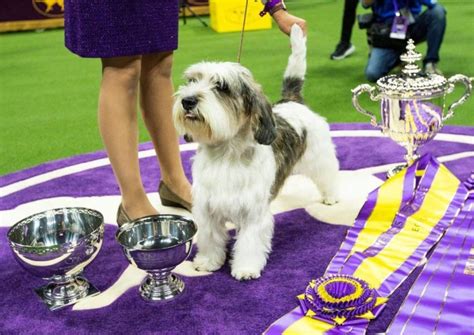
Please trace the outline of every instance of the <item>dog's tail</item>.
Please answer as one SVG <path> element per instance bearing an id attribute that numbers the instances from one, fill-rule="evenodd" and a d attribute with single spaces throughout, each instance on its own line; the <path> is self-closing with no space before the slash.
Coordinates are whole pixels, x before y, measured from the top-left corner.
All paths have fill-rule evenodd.
<path id="1" fill-rule="evenodd" d="M 296 24 L 294 24 L 291 29 L 290 39 L 292 52 L 289 58 L 286 70 L 284 74 L 282 89 L 282 101 L 293 101 L 303 103 L 302 91 L 306 72 L 306 38 L 300 26 Z"/>

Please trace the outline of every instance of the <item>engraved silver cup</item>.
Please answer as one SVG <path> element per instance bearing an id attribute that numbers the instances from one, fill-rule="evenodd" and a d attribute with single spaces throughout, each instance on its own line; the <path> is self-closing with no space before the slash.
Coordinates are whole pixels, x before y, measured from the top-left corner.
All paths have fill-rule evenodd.
<path id="1" fill-rule="evenodd" d="M 124 225 L 117 232 L 116 239 L 121 246 L 126 257 L 131 264 L 147 272 L 147 276 L 140 287 L 140 291 L 142 298 L 148 301 L 161 301 L 173 299 L 184 290 L 185 284 L 176 274 L 170 272 L 188 257 L 192 248 L 192 240 L 197 231 L 197 226 L 191 219 L 177 215 L 154 215 L 139 219 Z"/>
<path id="2" fill-rule="evenodd" d="M 48 210 L 28 217 L 13 225 L 8 232 L 8 239 L 15 258 L 22 267 L 33 275 L 49 280 L 48 284 L 35 290 L 42 300 L 46 303 L 50 310 L 55 310 L 70 305 L 87 296 L 98 294 L 98 290 L 85 279 L 81 274 L 83 270 L 97 255 L 103 242 L 104 222 L 102 214 L 94 210 L 83 208 L 76 208 L 72 207 Z"/>

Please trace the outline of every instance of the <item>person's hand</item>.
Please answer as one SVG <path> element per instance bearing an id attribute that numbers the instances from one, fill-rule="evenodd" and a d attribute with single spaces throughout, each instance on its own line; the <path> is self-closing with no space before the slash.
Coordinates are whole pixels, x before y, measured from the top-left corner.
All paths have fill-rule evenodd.
<path id="1" fill-rule="evenodd" d="M 298 24 L 301 28 L 302 29 L 305 36 L 306 36 L 307 32 L 307 28 L 305 20 L 290 14 L 287 11 L 283 10 L 279 10 L 273 14 L 273 17 L 275 21 L 278 25 L 281 31 L 290 36 L 291 28 L 294 24 Z"/>

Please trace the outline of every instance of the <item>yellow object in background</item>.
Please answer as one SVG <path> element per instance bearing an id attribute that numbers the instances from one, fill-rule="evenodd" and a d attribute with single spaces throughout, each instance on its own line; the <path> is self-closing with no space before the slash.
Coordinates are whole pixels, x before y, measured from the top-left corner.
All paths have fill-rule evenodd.
<path id="1" fill-rule="evenodd" d="M 246 3 L 246 0 L 209 0 L 210 12 L 210 24 L 212 29 L 219 33 L 226 32 L 234 32 L 241 31 L 243 23 Z M 246 31 L 251 30 L 271 29 L 272 25 L 272 20 L 270 15 L 268 14 L 262 17 L 258 14 L 263 10 L 263 5 L 260 0 L 248 0 L 248 8 L 245 29 Z"/>

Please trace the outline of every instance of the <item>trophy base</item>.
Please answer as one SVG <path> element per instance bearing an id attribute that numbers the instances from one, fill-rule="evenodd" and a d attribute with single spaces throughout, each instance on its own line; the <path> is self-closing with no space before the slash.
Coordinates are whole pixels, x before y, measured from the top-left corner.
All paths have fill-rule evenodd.
<path id="1" fill-rule="evenodd" d="M 420 158 L 420 155 L 415 151 L 417 150 L 411 150 L 407 149 L 407 153 L 404 157 L 407 163 L 401 164 L 396 166 L 388 171 L 386 175 L 387 179 L 389 179 L 397 174 L 401 171 L 403 170 L 414 163 L 414 162 Z"/>
<path id="2" fill-rule="evenodd" d="M 389 170 L 386 175 L 387 179 L 389 179 L 395 175 L 397 174 L 408 166 L 408 164 L 401 164 Z"/>
<path id="3" fill-rule="evenodd" d="M 42 300 L 48 307 L 52 311 L 66 307 L 74 304 L 85 297 L 92 296 L 99 294 L 100 292 L 96 287 L 91 284 L 83 277 L 77 277 L 65 283 L 51 282 L 34 290 Z"/>
<path id="4" fill-rule="evenodd" d="M 148 275 L 140 287 L 140 293 L 142 298 L 147 301 L 168 301 L 175 298 L 183 292 L 185 285 L 182 279 L 178 276 L 174 274 L 170 274 L 167 276 L 159 278 L 154 277 L 152 274 L 148 274 Z"/>

